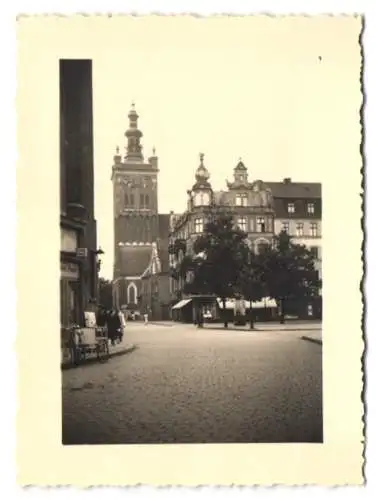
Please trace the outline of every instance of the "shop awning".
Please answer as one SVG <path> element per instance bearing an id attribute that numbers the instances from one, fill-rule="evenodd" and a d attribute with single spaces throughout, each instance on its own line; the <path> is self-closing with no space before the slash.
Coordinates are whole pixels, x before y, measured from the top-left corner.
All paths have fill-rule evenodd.
<path id="1" fill-rule="evenodd" d="M 186 306 L 192 299 L 184 299 L 180 301 L 172 307 L 172 310 L 181 309 L 181 308 Z"/>
<path id="2" fill-rule="evenodd" d="M 268 297 L 259 301 L 253 302 L 252 303 L 252 309 L 271 308 L 276 308 L 277 306 L 276 302 L 275 300 Z M 226 299 L 225 304 L 225 308 L 228 310 L 234 310 L 235 306 L 235 299 Z M 223 309 L 223 303 L 221 299 L 217 297 L 217 301 L 220 309 Z M 250 303 L 249 301 L 245 301 L 244 300 L 246 309 L 250 309 Z"/>

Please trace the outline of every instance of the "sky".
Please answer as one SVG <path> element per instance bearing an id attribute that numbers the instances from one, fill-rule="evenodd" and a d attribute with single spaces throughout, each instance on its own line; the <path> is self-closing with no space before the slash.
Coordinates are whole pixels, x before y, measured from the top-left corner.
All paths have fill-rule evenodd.
<path id="1" fill-rule="evenodd" d="M 104 251 L 101 275 L 111 279 L 113 262 L 113 210 L 111 172 L 116 145 L 123 154 L 126 143 L 124 133 L 128 126 L 127 115 L 133 101 L 139 116 L 139 127 L 143 133 L 144 154 L 147 159 L 155 146 L 159 162 L 159 209 L 161 213 L 182 212 L 186 206 L 186 191 L 192 186 L 201 151 L 205 154 L 205 164 L 209 171 L 213 189 L 224 189 L 226 178 L 231 178 L 233 169 L 240 157 L 248 168 L 251 180 L 277 181 L 289 176 L 294 181 L 322 182 L 330 166 L 327 153 L 336 123 L 350 111 L 342 106 L 346 93 L 354 91 L 359 82 L 354 76 L 354 58 L 358 55 L 359 47 L 354 41 L 358 31 L 358 24 L 338 23 L 335 32 L 329 18 L 324 21 L 303 18 L 278 19 L 264 16 L 262 23 L 259 18 L 164 18 L 162 23 L 156 18 L 105 18 L 107 36 L 100 37 L 100 30 L 83 29 L 82 37 L 85 55 L 89 53 L 93 59 L 95 211 L 98 227 L 98 243 Z"/>

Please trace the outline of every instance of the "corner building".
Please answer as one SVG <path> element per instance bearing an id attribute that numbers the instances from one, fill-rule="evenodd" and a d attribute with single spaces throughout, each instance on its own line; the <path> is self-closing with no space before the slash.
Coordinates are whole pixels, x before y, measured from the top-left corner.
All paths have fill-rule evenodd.
<path id="1" fill-rule="evenodd" d="M 204 163 L 204 155 L 200 154 L 200 163 L 196 171 L 195 177 L 196 181 L 188 192 L 187 209 L 184 214 L 180 215 L 171 214 L 171 230 L 170 245 L 173 246 L 178 240 L 186 240 L 186 252 L 191 254 L 194 241 L 204 230 L 205 224 L 209 221 L 213 206 L 220 208 L 225 213 L 232 215 L 238 227 L 248 234 L 248 245 L 256 252 L 261 252 L 265 246 L 272 243 L 274 232 L 274 214 L 272 193 L 269 187 L 261 180 L 250 182 L 248 178 L 248 171 L 241 158 L 233 170 L 233 180 L 227 183 L 227 190 L 214 191 L 209 181 L 210 175 Z M 170 289 L 173 301 L 180 300 L 182 296 L 182 283 L 171 278 Z M 183 256 L 183 251 L 178 254 L 170 255 L 170 266 L 174 268 Z"/>

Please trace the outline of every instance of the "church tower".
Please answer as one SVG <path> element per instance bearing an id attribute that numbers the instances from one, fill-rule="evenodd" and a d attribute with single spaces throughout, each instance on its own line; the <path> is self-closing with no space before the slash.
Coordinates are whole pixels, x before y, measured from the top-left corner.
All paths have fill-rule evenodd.
<path id="1" fill-rule="evenodd" d="M 133 103 L 128 115 L 129 125 L 125 133 L 126 143 L 125 153 L 123 157 L 117 147 L 112 170 L 114 210 L 114 283 L 113 287 L 114 303 L 117 307 L 127 305 L 128 309 L 137 310 L 141 291 L 141 276 L 149 263 L 153 246 L 159 235 L 158 218 L 158 159 L 153 148 L 153 155 L 145 162 L 141 140 L 143 135 L 138 126 L 138 115 Z"/>

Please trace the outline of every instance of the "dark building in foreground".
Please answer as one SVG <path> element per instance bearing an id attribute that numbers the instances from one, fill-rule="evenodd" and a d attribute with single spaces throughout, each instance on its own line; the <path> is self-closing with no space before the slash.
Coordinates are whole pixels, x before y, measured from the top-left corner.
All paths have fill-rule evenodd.
<path id="1" fill-rule="evenodd" d="M 96 222 L 94 215 L 93 134 L 92 73 L 92 60 L 60 60 L 60 215 L 61 237 L 60 262 L 61 270 L 60 287 L 61 309 L 61 326 L 67 326 L 73 323 L 83 323 L 83 312 L 91 308 L 97 297 L 97 257 Z"/>

